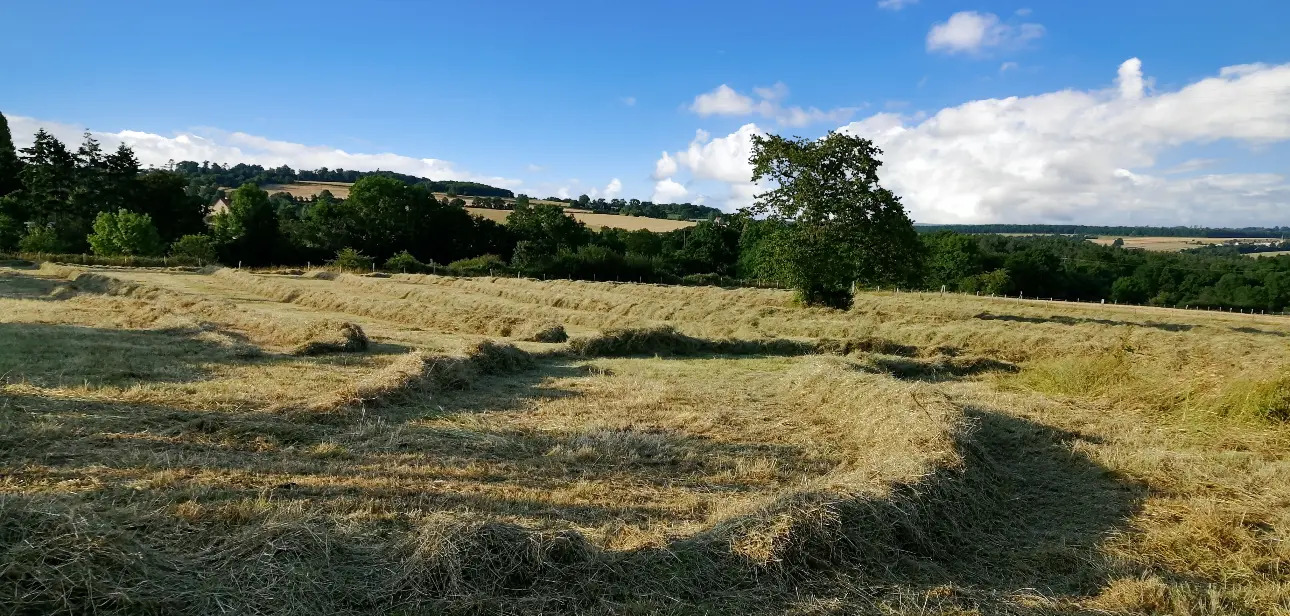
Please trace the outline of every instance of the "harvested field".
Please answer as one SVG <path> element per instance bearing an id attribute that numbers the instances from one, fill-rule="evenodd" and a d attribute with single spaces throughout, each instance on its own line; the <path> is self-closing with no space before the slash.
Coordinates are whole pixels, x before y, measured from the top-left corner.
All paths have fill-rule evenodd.
<path id="1" fill-rule="evenodd" d="M 1277 238 L 1238 238 L 1180 237 L 1134 237 L 1102 236 L 1092 240 L 1093 242 L 1104 245 L 1110 245 L 1117 239 L 1123 239 L 1125 248 L 1137 248 L 1146 250 L 1157 251 L 1175 252 L 1191 248 L 1195 248 L 1207 245 L 1222 244 L 1231 242 L 1240 243 L 1250 243 L 1274 241 L 1282 241 Z"/>
<path id="2" fill-rule="evenodd" d="M 653 218 L 593 213 L 582 211 L 571 211 L 565 210 L 576 219 L 586 224 L 589 228 L 596 229 L 605 227 L 625 229 L 630 231 L 643 229 L 655 232 L 665 232 L 695 226 L 695 222 Z M 504 223 L 511 210 L 503 210 L 467 207 L 467 211 L 477 216 Z"/>
<path id="3" fill-rule="evenodd" d="M 795 307 L 787 291 L 411 275 L 371 278 L 342 274 L 44 267 L 0 270 L 0 604 L 15 613 L 804 614 L 1290 613 L 1290 318 L 920 294 L 864 293 L 849 312 Z"/>

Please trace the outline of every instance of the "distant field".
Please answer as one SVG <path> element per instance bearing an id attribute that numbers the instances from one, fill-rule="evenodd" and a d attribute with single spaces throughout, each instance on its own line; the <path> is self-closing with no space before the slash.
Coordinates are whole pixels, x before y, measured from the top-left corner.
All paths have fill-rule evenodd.
<path id="1" fill-rule="evenodd" d="M 307 198 L 315 196 L 325 190 L 330 191 L 335 197 L 343 199 L 348 197 L 351 184 L 338 182 L 299 182 L 292 184 L 272 184 L 261 187 L 271 194 L 279 192 L 286 192 L 297 198 Z"/>
<path id="2" fill-rule="evenodd" d="M 623 216 L 608 214 L 600 214 L 566 210 L 576 219 L 584 223 L 589 227 L 595 229 L 607 227 L 625 229 L 631 231 L 643 229 L 655 232 L 666 232 L 693 226 L 697 223 L 686 221 L 681 221 L 643 217 Z M 504 223 L 511 211 L 466 207 L 468 211 L 477 216 Z"/>
<path id="3" fill-rule="evenodd" d="M 1273 257 L 1281 256 L 1286 255 L 1290 255 L 1290 251 L 1270 251 L 1272 252 L 1250 253 L 1246 255 L 1254 258 Z"/>
<path id="4" fill-rule="evenodd" d="M 566 212 L 593 229 L 608 227 L 635 230 L 643 229 L 656 232 L 665 232 L 693 226 L 695 222 L 591 213 L 583 209 L 566 208 Z M 286 192 L 297 198 L 310 198 L 328 189 L 336 198 L 347 198 L 351 184 L 336 182 L 299 182 L 292 184 L 271 184 L 263 187 L 268 193 Z M 510 211 L 467 207 L 468 211 L 477 216 L 504 223 Z M 563 203 L 537 199 L 532 199 L 534 204 L 550 204 L 564 207 Z M 446 193 L 434 193 L 436 197 L 441 199 L 447 196 Z M 468 203 L 473 197 L 463 196 Z M 506 202 L 514 202 L 511 198 Z"/>
<path id="5" fill-rule="evenodd" d="M 1091 241 L 1103 245 L 1110 245 L 1117 239 L 1123 239 L 1125 248 L 1138 248 L 1148 250 L 1174 252 L 1206 245 L 1221 244 L 1232 240 L 1232 238 L 1182 237 L 1135 237 L 1101 236 Z M 1239 243 L 1249 243 L 1263 241 L 1280 241 L 1276 238 L 1236 238 Z"/>

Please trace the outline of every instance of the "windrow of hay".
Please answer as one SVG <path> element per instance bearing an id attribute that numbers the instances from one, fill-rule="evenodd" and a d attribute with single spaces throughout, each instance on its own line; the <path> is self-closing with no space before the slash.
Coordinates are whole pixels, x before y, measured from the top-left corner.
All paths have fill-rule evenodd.
<path id="1" fill-rule="evenodd" d="M 353 295 L 330 290 L 311 290 L 300 285 L 310 280 L 285 277 L 271 279 L 258 275 L 225 268 L 214 271 L 214 276 L 228 286 L 279 302 L 295 304 L 313 309 L 368 317 L 445 332 L 465 332 L 506 337 L 528 320 L 522 317 L 468 309 L 444 310 L 440 305 L 431 311 L 424 305 L 404 297 L 383 299 L 378 297 Z M 368 280 L 358 276 L 348 276 L 352 280 Z M 312 279 L 323 279 L 320 275 Z"/>
<path id="2" fill-rule="evenodd" d="M 228 301 L 211 299 L 120 279 L 115 277 L 58 266 L 44 266 L 43 270 L 68 279 L 67 293 L 90 293 L 126 298 L 136 301 L 124 314 L 135 322 L 135 326 L 187 326 L 202 330 L 212 328 L 210 323 L 176 321 L 176 315 L 184 315 L 214 322 L 216 326 L 228 326 L 247 334 L 258 342 L 278 346 L 290 347 L 293 354 L 304 355 L 365 351 L 370 341 L 357 324 L 328 319 L 288 322 L 279 317 L 249 311 Z"/>
<path id="3" fill-rule="evenodd" d="M 918 354 L 919 349 L 885 340 L 870 338 L 808 341 L 777 338 L 745 340 L 735 339 L 709 340 L 686 335 L 669 325 L 651 327 L 610 329 L 595 335 L 575 338 L 569 342 L 569 349 L 576 354 L 587 357 L 616 357 L 646 355 L 686 355 L 703 354 L 726 355 L 797 355 L 820 354 L 848 355 L 856 353 L 880 353 L 892 355 L 910 356 Z"/>
<path id="4" fill-rule="evenodd" d="M 498 374 L 519 371 L 533 366 L 534 359 L 532 355 L 509 344 L 483 341 L 467 347 L 462 355 L 432 355 L 419 350 L 403 354 L 388 365 L 365 378 L 336 391 L 319 397 L 307 405 L 309 411 L 334 412 L 348 408 L 374 406 L 404 397 L 442 390 L 468 388 L 479 375 Z"/>

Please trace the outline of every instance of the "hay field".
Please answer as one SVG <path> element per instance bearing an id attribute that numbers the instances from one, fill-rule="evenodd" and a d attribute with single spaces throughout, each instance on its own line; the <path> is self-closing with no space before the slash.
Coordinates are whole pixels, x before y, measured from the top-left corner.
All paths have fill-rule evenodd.
<path id="1" fill-rule="evenodd" d="M 918 294 L 864 294 L 851 311 L 800 308 L 785 291 L 407 275 L 379 278 L 320 272 L 298 275 L 46 266 L 0 269 L 0 605 L 15 613 L 808 614 L 1290 613 L 1290 320 L 1278 317 Z"/>
<path id="2" fill-rule="evenodd" d="M 578 210 L 571 211 L 566 208 L 566 212 L 592 229 L 597 229 L 605 227 L 625 229 L 631 231 L 644 229 L 655 232 L 666 232 L 694 226 L 695 222 L 653 218 L 594 213 Z M 474 215 L 504 223 L 511 211 L 485 208 L 466 207 L 467 211 Z"/>
<path id="3" fill-rule="evenodd" d="M 311 198 L 325 190 L 330 191 L 337 199 L 344 199 L 348 197 L 351 183 L 337 182 L 297 182 L 289 184 L 269 184 L 261 187 L 270 194 L 281 192 L 286 192 L 296 198 Z"/>
<path id="4" fill-rule="evenodd" d="M 1233 240 L 1228 238 L 1188 237 L 1135 237 L 1101 236 L 1090 241 L 1103 245 L 1110 245 L 1117 239 L 1124 239 L 1124 248 L 1137 248 L 1146 250 L 1175 252 L 1190 248 L 1196 248 L 1201 246 L 1226 243 Z M 1281 241 L 1277 238 L 1236 238 L 1239 243 L 1248 243 L 1270 241 Z"/>

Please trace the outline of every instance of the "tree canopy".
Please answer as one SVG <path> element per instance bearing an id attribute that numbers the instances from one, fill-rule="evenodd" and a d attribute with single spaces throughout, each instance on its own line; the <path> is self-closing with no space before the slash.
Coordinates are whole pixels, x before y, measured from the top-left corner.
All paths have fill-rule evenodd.
<path id="1" fill-rule="evenodd" d="M 775 187 L 759 195 L 748 211 L 786 224 L 771 235 L 774 258 L 782 264 L 782 273 L 806 303 L 849 307 L 851 284 L 910 281 L 918 268 L 921 254 L 917 234 L 898 197 L 878 184 L 879 149 L 868 140 L 832 131 L 819 140 L 774 136 L 754 136 L 752 160 L 754 182 L 768 182 Z"/>

